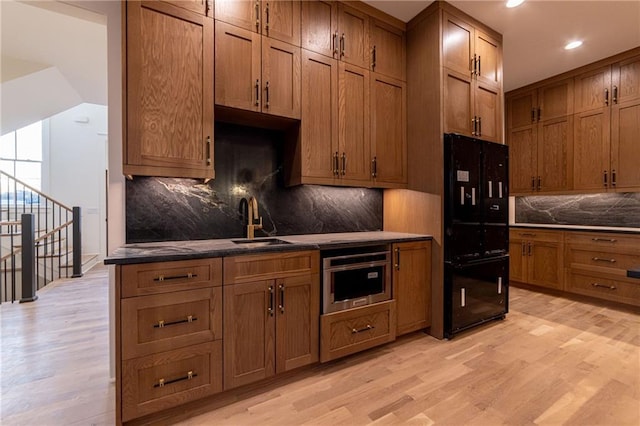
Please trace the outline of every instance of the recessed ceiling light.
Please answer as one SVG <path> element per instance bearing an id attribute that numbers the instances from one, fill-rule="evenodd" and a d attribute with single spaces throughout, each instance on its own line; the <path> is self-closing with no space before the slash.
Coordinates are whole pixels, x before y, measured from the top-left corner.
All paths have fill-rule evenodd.
<path id="1" fill-rule="evenodd" d="M 569 43 L 565 46 L 565 49 L 568 50 L 574 49 L 582 45 L 584 43 L 580 40 L 576 40 Z"/>
<path id="2" fill-rule="evenodd" d="M 517 7 L 518 6 L 522 4 L 525 0 L 507 0 L 506 7 L 511 8 Z"/>

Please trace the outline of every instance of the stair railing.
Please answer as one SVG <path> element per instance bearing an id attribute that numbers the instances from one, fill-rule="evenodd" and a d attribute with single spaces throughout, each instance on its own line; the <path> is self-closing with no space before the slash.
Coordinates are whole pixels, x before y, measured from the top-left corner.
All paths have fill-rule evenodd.
<path id="1" fill-rule="evenodd" d="M 71 208 L 45 194 L 24 182 L 0 170 L 0 303 L 11 300 L 13 303 L 17 298 L 17 289 L 21 289 L 20 302 L 37 300 L 35 292 L 56 279 L 70 277 L 70 265 L 73 265 L 71 277 L 82 277 L 81 258 L 80 207 Z M 31 249 L 24 249 L 27 244 Z"/>

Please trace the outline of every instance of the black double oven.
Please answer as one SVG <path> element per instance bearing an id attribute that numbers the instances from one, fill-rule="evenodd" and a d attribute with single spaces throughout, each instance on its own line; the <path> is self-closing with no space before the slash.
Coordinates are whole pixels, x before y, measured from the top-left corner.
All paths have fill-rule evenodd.
<path id="1" fill-rule="evenodd" d="M 445 167 L 444 222 L 444 336 L 450 338 L 462 331 L 494 319 L 502 319 L 508 311 L 509 265 L 508 247 L 509 243 L 508 214 L 508 146 L 454 134 L 444 134 Z"/>

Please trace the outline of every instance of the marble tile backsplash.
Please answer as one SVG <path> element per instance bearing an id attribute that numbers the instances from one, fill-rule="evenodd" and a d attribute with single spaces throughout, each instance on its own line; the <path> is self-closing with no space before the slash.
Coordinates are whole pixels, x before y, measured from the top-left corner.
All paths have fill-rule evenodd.
<path id="1" fill-rule="evenodd" d="M 539 196 L 515 197 L 515 223 L 571 225 L 602 226 L 640 228 L 640 193 L 603 193 L 601 194 L 588 194 L 553 196 Z"/>
<path id="2" fill-rule="evenodd" d="M 377 189 L 332 187 L 309 185 L 285 188 L 283 184 L 283 163 L 281 157 L 282 136 L 280 132 L 216 123 L 215 136 L 215 162 L 216 178 L 205 185 L 202 180 L 152 177 L 137 177 L 126 183 L 126 243 L 242 237 L 244 228 L 239 208 L 241 199 L 255 196 L 259 203 L 259 213 L 263 219 L 263 230 L 255 232 L 257 237 L 264 236 L 382 230 L 382 191 Z"/>

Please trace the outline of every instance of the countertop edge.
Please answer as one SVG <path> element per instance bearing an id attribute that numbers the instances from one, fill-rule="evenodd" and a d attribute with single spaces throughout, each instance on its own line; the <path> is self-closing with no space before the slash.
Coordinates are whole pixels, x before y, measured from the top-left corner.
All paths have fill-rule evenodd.
<path id="1" fill-rule="evenodd" d="M 290 243 L 262 247 L 246 248 L 239 246 L 229 246 L 224 244 L 233 244 L 230 239 L 180 241 L 152 243 L 128 244 L 119 248 L 111 255 L 106 257 L 103 262 L 106 265 L 124 265 L 159 262 L 176 261 L 243 255 L 265 254 L 295 251 L 340 249 L 366 245 L 389 244 L 404 242 L 430 241 L 434 238 L 430 235 L 411 234 L 379 231 L 380 235 L 376 232 L 367 232 L 360 236 L 357 232 L 353 233 L 329 234 L 316 234 L 281 236 L 273 237 Z M 147 246 L 149 250 L 160 248 L 168 251 L 172 250 L 172 243 L 176 250 L 176 253 L 143 253 L 138 254 L 123 253 L 119 254 L 117 251 L 138 248 L 143 252 Z M 220 248 L 189 249 L 190 242 L 193 246 L 209 244 L 220 245 Z M 324 239 L 333 238 L 327 241 L 308 241 L 316 238 Z M 339 239 L 346 235 L 345 239 Z"/>
<path id="2" fill-rule="evenodd" d="M 533 228 L 555 230 L 576 231 L 593 232 L 619 233 L 624 234 L 640 234 L 640 228 L 616 227 L 577 225 L 567 225 L 545 224 L 515 223 L 512 223 L 508 225 L 511 228 Z"/>

